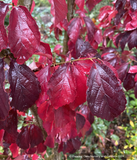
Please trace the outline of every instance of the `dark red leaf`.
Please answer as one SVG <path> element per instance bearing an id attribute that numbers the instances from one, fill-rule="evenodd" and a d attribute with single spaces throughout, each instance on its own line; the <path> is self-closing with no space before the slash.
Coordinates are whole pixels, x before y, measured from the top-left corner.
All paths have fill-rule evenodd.
<path id="1" fill-rule="evenodd" d="M 22 64 L 31 57 L 38 48 L 38 47 L 40 44 L 40 33 L 38 29 L 38 27 L 35 21 L 32 17 L 27 8 L 23 6 L 18 6 L 20 7 L 14 7 L 11 12 L 9 20 L 9 25 L 8 29 L 9 33 L 8 34 L 9 44 L 11 51 L 14 55 L 15 58 L 17 58 L 17 62 L 20 64 Z"/>
<path id="2" fill-rule="evenodd" d="M 79 137 L 75 137 L 77 138 L 72 139 L 72 143 L 74 148 L 77 150 L 79 149 L 81 145 L 81 141 L 80 141 Z"/>
<path id="3" fill-rule="evenodd" d="M 86 120 L 84 116 L 78 113 L 76 115 L 76 127 L 78 132 L 78 134 L 83 127 L 84 127 Z"/>
<path id="4" fill-rule="evenodd" d="M 130 0 L 130 4 L 133 10 L 137 10 L 137 1 L 135 0 Z"/>
<path id="5" fill-rule="evenodd" d="M 83 11 L 84 7 L 84 0 L 75 0 L 75 2 L 78 6 L 80 9 L 81 10 Z"/>
<path id="6" fill-rule="evenodd" d="M 52 136 L 47 136 L 46 141 L 44 143 L 45 145 L 51 148 L 54 148 L 54 138 L 50 137 Z"/>
<path id="7" fill-rule="evenodd" d="M 133 31 L 130 35 L 128 41 L 128 46 L 130 50 L 135 47 L 137 47 L 137 29 Z"/>
<path id="8" fill-rule="evenodd" d="M 123 83 L 124 79 L 126 76 L 128 68 L 128 63 L 124 63 L 118 67 L 117 70 L 119 78 Z"/>
<path id="9" fill-rule="evenodd" d="M 95 115 L 100 118 L 108 120 L 112 120 L 123 112 L 125 108 L 126 101 L 124 93 L 118 79 L 117 78 L 112 70 L 107 66 L 103 64 L 99 64 L 95 63 L 92 67 L 90 71 L 90 74 L 88 78 L 87 84 L 89 88 L 88 87 L 87 94 L 87 98 L 88 104 L 93 115 Z"/>
<path id="10" fill-rule="evenodd" d="M 128 91 L 129 90 L 133 88 L 134 88 L 135 84 L 134 78 L 135 76 L 135 74 L 127 73 L 123 83 L 124 88 Z"/>
<path id="11" fill-rule="evenodd" d="M 41 129 L 33 124 L 30 126 L 30 142 L 31 148 L 32 148 L 37 145 L 43 141 L 43 135 Z"/>
<path id="12" fill-rule="evenodd" d="M 37 150 L 38 155 L 39 153 L 43 153 L 47 148 L 43 143 L 39 143 L 41 144 L 38 144 L 37 149 Z"/>
<path id="13" fill-rule="evenodd" d="M 83 18 L 84 20 L 86 25 L 87 31 L 88 41 L 91 42 L 93 41 L 93 37 L 95 33 L 95 26 L 91 19 L 89 17 L 85 17 Z"/>
<path id="14" fill-rule="evenodd" d="M 76 96 L 76 91 L 74 75 L 73 75 L 71 66 L 70 62 L 59 67 L 54 73 L 50 79 L 48 85 L 48 90 L 47 94 L 48 94 L 51 101 L 52 106 L 56 109 L 62 106 L 70 103 L 73 102 Z"/>
<path id="15" fill-rule="evenodd" d="M 53 0 L 54 5 L 55 17 L 55 25 L 54 23 L 55 26 L 59 23 L 64 19 L 65 19 L 66 15 L 67 17 L 68 8 L 67 10 L 67 5 L 65 0 Z"/>
<path id="16" fill-rule="evenodd" d="M 9 80 L 11 92 L 12 101 L 11 102 L 11 106 L 13 106 L 20 111 L 23 111 L 31 107 L 39 97 L 40 91 L 40 85 L 36 77 L 32 71 L 31 72 L 30 68 L 23 64 L 24 65 L 20 65 L 13 61 L 12 60 L 10 64 L 9 75 Z"/>
<path id="17" fill-rule="evenodd" d="M 5 121 L 5 128 L 4 129 L 9 133 L 13 135 L 17 134 L 17 111 L 15 109 L 11 109 L 9 112 L 9 114 L 6 120 Z"/>
<path id="18" fill-rule="evenodd" d="M 121 0 L 117 0 L 115 4 L 116 9 L 119 11 L 123 9 L 126 3 L 126 1 Z"/>
<path id="19" fill-rule="evenodd" d="M 2 129 L 0 129 L 0 145 L 2 145 L 4 133 L 5 131 Z"/>
<path id="20" fill-rule="evenodd" d="M 16 143 L 12 143 L 9 148 L 10 148 L 10 150 L 12 153 L 12 157 L 14 158 L 18 156 L 19 148 Z"/>
<path id="21" fill-rule="evenodd" d="M 5 131 L 3 139 L 5 142 L 9 144 L 16 143 L 16 138 L 17 140 L 18 133 L 13 135 Z"/>
<path id="22" fill-rule="evenodd" d="M 95 34 L 94 36 L 94 40 L 99 44 L 101 43 L 103 39 L 102 32 L 100 29 L 98 29 Z"/>
<path id="23" fill-rule="evenodd" d="M 5 3 L 0 1 L 0 53 L 2 49 L 6 49 L 7 48 L 8 40 L 5 27 L 4 26 L 4 20 L 6 15 L 9 10 L 8 4 Z"/>
<path id="24" fill-rule="evenodd" d="M 74 120 L 75 112 L 70 109 L 69 106 L 66 105 L 66 106 L 61 107 L 56 110 L 55 110 L 54 114 L 55 112 L 55 127 L 60 128 L 62 128 L 70 122 Z"/>
<path id="25" fill-rule="evenodd" d="M 34 154 L 35 153 L 37 148 L 35 146 L 34 148 L 30 148 L 25 151 L 27 154 Z"/>
<path id="26" fill-rule="evenodd" d="M 85 41 L 85 43 L 82 39 L 78 39 L 75 46 L 76 56 L 76 58 L 83 57 L 89 57 L 91 53 L 94 54 L 98 52 L 93 48 L 91 46 L 89 42 Z"/>
<path id="27" fill-rule="evenodd" d="M 76 42 L 78 38 L 80 33 L 81 25 L 80 18 L 73 18 L 69 23 L 69 24 L 68 28 L 67 33 L 72 42 L 75 43 Z"/>
<path id="28" fill-rule="evenodd" d="M 2 120 L 6 119 L 7 116 L 10 108 L 9 106 L 9 102 L 8 95 L 5 91 L 4 88 L 4 63 L 3 59 L 0 59 L 0 120 Z"/>
<path id="29" fill-rule="evenodd" d="M 95 5 L 102 1 L 103 0 L 87 0 L 86 3 L 86 5 L 90 12 L 95 6 Z"/>
<path id="30" fill-rule="evenodd" d="M 23 149 L 28 149 L 29 147 L 30 139 L 30 135 L 28 127 L 27 126 L 22 128 L 20 133 L 19 134 L 17 138 L 17 141 L 16 142 L 19 147 Z"/>

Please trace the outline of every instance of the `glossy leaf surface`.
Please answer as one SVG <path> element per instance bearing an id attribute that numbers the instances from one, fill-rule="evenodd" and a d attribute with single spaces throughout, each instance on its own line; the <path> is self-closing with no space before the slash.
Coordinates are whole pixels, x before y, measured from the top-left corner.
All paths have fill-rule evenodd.
<path id="1" fill-rule="evenodd" d="M 16 61 L 11 61 L 10 65 L 9 76 L 9 80 L 11 91 L 11 98 L 12 96 L 11 106 L 12 106 L 19 110 L 19 111 L 23 111 L 31 107 L 39 97 L 40 91 L 40 85 L 36 77 L 32 71 L 31 72 L 30 68 L 23 64 L 24 65 L 20 65 L 15 62 Z"/>
<path id="2" fill-rule="evenodd" d="M 15 58 L 17 58 L 17 62 L 20 64 L 22 64 L 31 57 L 33 53 L 37 50 L 39 45 L 40 45 L 40 33 L 38 29 L 38 27 L 35 21 L 32 17 L 27 9 L 23 6 L 18 6 L 20 7 L 13 8 L 11 12 L 9 20 L 9 24 L 8 31 L 9 31 L 8 36 L 9 44 L 11 51 L 14 55 Z"/>
<path id="3" fill-rule="evenodd" d="M 107 66 L 103 64 L 97 64 L 97 63 L 93 65 L 90 71 L 90 75 L 89 75 L 87 84 L 89 88 L 88 87 L 87 94 L 87 99 L 89 107 L 93 115 L 95 115 L 98 117 L 108 120 L 112 120 L 119 115 L 120 115 L 120 113 L 124 111 L 126 102 L 125 96 L 121 86 L 113 71 Z"/>

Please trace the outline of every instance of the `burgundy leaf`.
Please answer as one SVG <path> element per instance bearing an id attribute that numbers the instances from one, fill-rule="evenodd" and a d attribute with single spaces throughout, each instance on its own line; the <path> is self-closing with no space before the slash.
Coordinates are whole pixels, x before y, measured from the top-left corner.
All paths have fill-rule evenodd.
<path id="1" fill-rule="evenodd" d="M 48 94 L 51 101 L 51 103 L 54 107 L 56 109 L 62 106 L 70 103 L 73 102 L 76 96 L 76 90 L 74 77 L 72 73 L 72 70 L 70 62 L 59 67 L 54 73 L 50 79 L 48 85 L 48 90 L 47 94 Z"/>
<path id="2" fill-rule="evenodd" d="M 17 141 L 16 142 L 19 147 L 23 149 L 28 149 L 29 148 L 30 136 L 29 130 L 27 126 L 25 127 L 23 127 L 17 138 Z"/>
<path id="3" fill-rule="evenodd" d="M 43 140 L 43 135 L 41 129 L 33 124 L 30 126 L 30 144 L 32 148 L 37 145 L 41 143 Z"/>
<path id="4" fill-rule="evenodd" d="M 81 10 L 83 11 L 84 7 L 84 0 L 75 0 L 75 2 L 78 6 L 80 9 Z"/>
<path id="5" fill-rule="evenodd" d="M 124 88 L 128 91 L 129 90 L 133 88 L 134 88 L 135 84 L 134 78 L 135 76 L 135 74 L 127 73 L 123 83 Z"/>
<path id="6" fill-rule="evenodd" d="M 84 127 L 86 121 L 85 117 L 78 113 L 76 115 L 76 127 L 78 132 L 78 134 L 83 127 Z"/>
<path id="7" fill-rule="evenodd" d="M 103 0 L 87 0 L 86 3 L 86 5 L 90 12 L 95 6 L 95 5 L 102 1 Z"/>
<path id="8" fill-rule="evenodd" d="M 65 144 L 64 142 L 63 151 L 64 154 L 68 153 L 73 154 L 75 151 L 76 153 L 76 150 L 73 145 L 72 142 L 71 138 L 70 140 L 68 140 Z"/>
<path id="9" fill-rule="evenodd" d="M 103 64 L 99 64 L 95 63 L 92 67 L 90 71 L 90 74 L 88 78 L 87 84 L 89 88 L 88 87 L 87 94 L 87 99 L 89 107 L 93 115 L 95 115 L 100 118 L 108 120 L 112 120 L 123 112 L 125 108 L 126 101 L 124 93 L 118 79 L 117 78 L 112 70 L 107 66 Z"/>
<path id="10" fill-rule="evenodd" d="M 15 109 L 11 109 L 9 112 L 9 114 L 5 122 L 6 122 L 5 126 L 5 130 L 9 133 L 13 135 L 16 134 L 17 134 L 17 111 Z"/>
<path id="11" fill-rule="evenodd" d="M 95 26 L 91 19 L 89 17 L 85 17 L 83 18 L 84 20 L 86 25 L 87 31 L 88 41 L 91 42 L 93 41 L 93 37 L 95 33 Z"/>
<path id="12" fill-rule="evenodd" d="M 103 39 L 102 32 L 100 29 L 98 29 L 95 34 L 94 36 L 94 40 L 99 44 L 101 43 Z"/>
<path id="13" fill-rule="evenodd" d="M 115 4 L 116 9 L 119 11 L 123 9 L 126 3 L 126 1 L 121 0 L 117 0 Z"/>
<path id="14" fill-rule="evenodd" d="M 38 27 L 35 21 L 32 17 L 27 8 L 23 6 L 18 6 L 20 7 L 14 7 L 11 12 L 9 20 L 9 25 L 8 29 L 9 33 L 8 34 L 9 44 L 11 51 L 14 55 L 15 58 L 17 58 L 17 62 L 20 64 L 22 64 L 31 57 L 38 48 L 38 47 L 40 44 L 40 33 L 38 29 Z"/>
<path id="15" fill-rule="evenodd" d="M 66 105 L 66 106 L 61 107 L 56 110 L 55 110 L 54 114 L 55 112 L 55 127 L 60 128 L 62 128 L 66 125 L 73 120 L 74 120 L 75 112 L 70 109 L 69 106 Z"/>
<path id="16" fill-rule="evenodd" d="M 11 102 L 11 106 L 13 106 L 20 111 L 23 111 L 31 107 L 39 97 L 40 91 L 40 85 L 36 77 L 32 71 L 31 72 L 30 68 L 23 64 L 24 65 L 20 65 L 13 61 L 12 60 L 10 64 L 9 75 L 9 80 L 11 92 L 12 101 Z"/>
<path id="17" fill-rule="evenodd" d="M 41 144 L 38 144 L 37 149 L 37 150 L 38 155 L 39 153 L 43 153 L 47 148 L 43 143 L 39 143 Z"/>
<path id="18" fill-rule="evenodd" d="M 30 148 L 25 151 L 27 154 L 34 154 L 35 153 L 37 148 L 36 147 L 34 148 Z"/>
<path id="19" fill-rule="evenodd" d="M 130 34 L 128 42 L 128 46 L 130 50 L 135 47 L 137 47 L 137 29 L 135 30 Z"/>
<path id="20" fill-rule="evenodd" d="M 82 39 L 78 39 L 75 46 L 76 54 L 76 58 L 83 57 L 88 57 L 88 54 L 89 56 L 92 52 L 94 54 L 98 52 L 93 48 L 91 47 L 90 43 L 85 41 L 85 43 Z"/>
<path id="21" fill-rule="evenodd" d="M 3 59 L 0 59 L 0 120 L 2 120 L 6 119 L 7 116 L 10 108 L 9 105 L 8 94 L 5 92 L 4 87 L 4 63 Z"/>
<path id="22" fill-rule="evenodd" d="M 77 150 L 79 149 L 81 145 L 81 141 L 80 141 L 79 137 L 74 138 L 76 139 L 72 139 L 72 143 L 74 148 Z"/>
<path id="23" fill-rule="evenodd" d="M 53 0 L 55 13 L 55 26 L 59 23 L 64 19 L 65 19 L 66 15 L 67 17 L 68 8 L 67 10 L 67 5 L 65 0 Z"/>
<path id="24" fill-rule="evenodd" d="M 9 10 L 8 4 L 5 3 L 0 1 L 0 53 L 1 51 L 2 50 L 7 48 L 8 40 L 5 27 L 4 26 L 4 20 L 6 15 Z"/>
<path id="25" fill-rule="evenodd" d="M 17 140 L 18 133 L 13 135 L 5 131 L 3 139 L 5 142 L 9 144 L 16 143 L 16 138 Z"/>
<path id="26" fill-rule="evenodd" d="M 137 10 L 137 1 L 135 0 L 130 0 L 130 4 L 133 10 Z"/>
<path id="27" fill-rule="evenodd" d="M 117 70 L 119 78 L 123 83 L 125 77 L 127 73 L 128 67 L 128 63 L 124 63 L 118 67 Z"/>
<path id="28" fill-rule="evenodd" d="M 78 38 L 80 33 L 81 25 L 80 18 L 73 18 L 69 23 L 69 24 L 68 28 L 67 33 L 72 42 L 75 43 L 76 42 Z"/>
<path id="29" fill-rule="evenodd" d="M 46 140 L 44 143 L 45 145 L 51 148 L 54 148 L 54 138 L 50 137 L 52 136 L 48 136 L 47 135 Z"/>

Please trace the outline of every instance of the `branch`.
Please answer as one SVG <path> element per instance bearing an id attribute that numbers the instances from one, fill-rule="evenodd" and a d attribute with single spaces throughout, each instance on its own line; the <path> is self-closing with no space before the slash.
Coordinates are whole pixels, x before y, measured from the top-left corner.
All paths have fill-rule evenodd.
<path id="1" fill-rule="evenodd" d="M 18 5 L 20 5 L 25 6 L 30 12 L 32 4 L 33 0 L 18 0 Z"/>
<path id="2" fill-rule="evenodd" d="M 74 6 L 74 4 L 75 0 L 68 0 L 67 3 L 68 1 L 67 5 L 68 7 L 68 11 L 67 18 L 68 22 L 72 19 L 74 15 L 73 16 L 74 12 L 73 14 Z M 68 42 L 69 38 L 67 34 L 67 31 L 65 31 L 63 43 L 63 54 L 66 55 L 68 51 Z"/>

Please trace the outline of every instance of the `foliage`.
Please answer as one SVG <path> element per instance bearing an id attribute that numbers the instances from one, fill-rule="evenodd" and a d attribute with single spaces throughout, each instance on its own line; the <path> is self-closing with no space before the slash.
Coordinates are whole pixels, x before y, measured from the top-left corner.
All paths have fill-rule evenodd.
<path id="1" fill-rule="evenodd" d="M 68 153 L 73 154 L 80 148 L 82 139 L 88 136 L 95 141 L 94 136 L 99 137 L 98 145 L 103 146 L 103 151 L 96 144 L 92 144 L 93 155 L 108 156 L 105 144 L 106 138 L 110 140 L 116 148 L 120 142 L 121 137 L 112 129 L 106 129 L 117 122 L 113 121 L 116 117 L 121 116 L 125 113 L 126 103 L 128 103 L 127 113 L 129 117 L 135 113 L 128 110 L 130 108 L 135 109 L 136 105 L 137 91 L 137 69 L 135 47 L 137 47 L 137 25 L 136 21 L 137 17 L 137 2 L 134 0 L 115 0 L 111 6 L 105 6 L 100 9 L 97 23 L 90 18 L 87 13 L 91 11 L 101 0 L 76 0 L 71 2 L 63 0 L 49 0 L 51 7 L 50 11 L 53 17 L 53 23 L 50 27 L 50 32 L 54 31 L 55 38 L 59 40 L 62 33 L 64 36 L 64 42 L 56 45 L 54 49 L 54 56 L 52 53 L 49 44 L 41 41 L 41 35 L 35 20 L 31 15 L 34 7 L 34 1 L 32 4 L 30 13 L 26 7 L 17 5 L 18 0 L 12 0 L 12 4 L 0 1 L 0 15 L 1 19 L 0 28 L 0 71 L 0 85 L 1 89 L 0 94 L 0 140 L 2 148 L 3 156 L 8 155 L 7 158 L 24 159 L 37 159 L 40 152 L 41 159 L 44 158 L 47 147 L 53 148 L 57 148 L 58 152 Z M 131 118 L 129 124 L 132 129 L 132 133 L 128 131 L 126 126 L 122 126 L 119 131 L 121 134 L 130 135 L 131 139 L 126 139 L 125 151 L 121 150 L 122 154 L 135 156 L 137 152 L 136 137 L 136 125 Z M 34 55 L 39 55 L 37 62 L 33 61 L 28 67 L 25 63 Z M 129 101 L 125 91 L 133 90 L 135 91 L 130 96 L 133 100 Z M 9 23 L 8 27 L 4 26 L 4 21 L 7 14 L 9 14 Z M 130 151 L 126 148 L 134 147 L 134 151 Z M 9 155 L 8 149 L 10 149 L 12 156 Z M 120 156 L 118 151 L 115 156 Z M 31 107 L 31 114 L 28 112 Z"/>

